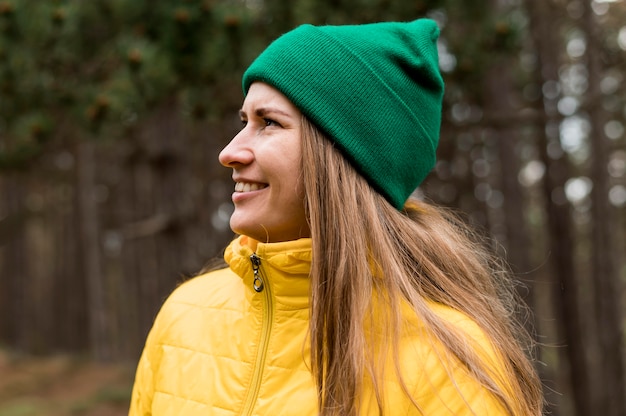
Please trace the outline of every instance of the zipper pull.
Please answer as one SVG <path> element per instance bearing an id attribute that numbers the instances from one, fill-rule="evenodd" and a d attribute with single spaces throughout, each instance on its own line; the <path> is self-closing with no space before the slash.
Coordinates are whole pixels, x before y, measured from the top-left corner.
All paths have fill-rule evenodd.
<path id="1" fill-rule="evenodd" d="M 256 292 L 260 292 L 263 291 L 264 283 L 261 276 L 259 272 L 259 268 L 261 263 L 261 259 L 255 253 L 249 256 L 252 264 L 253 273 L 254 273 L 253 287 Z"/>

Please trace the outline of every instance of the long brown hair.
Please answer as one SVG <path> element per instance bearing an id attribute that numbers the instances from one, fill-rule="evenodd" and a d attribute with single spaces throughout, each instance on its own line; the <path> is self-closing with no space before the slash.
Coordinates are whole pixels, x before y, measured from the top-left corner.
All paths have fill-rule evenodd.
<path id="1" fill-rule="evenodd" d="M 495 395 L 510 415 L 540 415 L 542 406 L 541 385 L 520 339 L 525 333 L 513 318 L 515 301 L 507 271 L 465 225 L 452 214 L 426 203 L 410 199 L 402 211 L 398 211 L 371 187 L 323 134 L 303 116 L 302 124 L 303 138 L 302 157 L 305 203 L 310 222 L 313 250 L 310 333 L 312 370 L 317 384 L 320 415 L 357 415 L 365 379 L 372 383 L 379 409 L 382 414 L 384 397 L 380 383 L 385 351 L 393 353 L 396 374 L 403 384 L 397 348 L 403 324 L 402 305 L 407 303 L 429 332 L 467 367 L 471 376 Z M 503 375 L 499 377 L 485 365 L 463 339 L 464 335 L 432 311 L 432 302 L 446 305 L 467 315 L 482 329 L 504 362 Z M 380 337 L 369 336 L 364 324 L 375 318 L 377 327 L 386 332 Z M 419 410 L 419 406 L 402 383 L 405 392 Z"/>

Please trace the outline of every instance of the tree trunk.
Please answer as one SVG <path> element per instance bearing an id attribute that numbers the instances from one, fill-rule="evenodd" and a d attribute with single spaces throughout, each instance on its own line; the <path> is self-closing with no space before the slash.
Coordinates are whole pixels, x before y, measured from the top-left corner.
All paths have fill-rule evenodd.
<path id="1" fill-rule="evenodd" d="M 529 238 L 524 215 L 525 207 L 524 191 L 518 180 L 521 165 L 516 150 L 520 140 L 518 126 L 504 126 L 497 129 L 501 187 L 504 198 L 503 206 L 505 214 L 506 239 L 505 244 L 508 262 L 516 274 L 526 274 L 531 270 Z M 510 114 L 517 110 L 512 107 L 510 97 L 515 94 L 510 76 L 512 66 L 509 60 L 500 59 L 492 64 L 485 77 L 486 109 L 487 114 L 494 114 L 500 112 Z M 522 287 L 521 294 L 528 305 L 533 306 L 533 286 Z M 529 329 L 533 330 L 534 324 L 530 321 Z"/>
<path id="2" fill-rule="evenodd" d="M 110 340 L 108 334 L 108 327 L 105 294 L 101 269 L 101 253 L 100 248 L 98 211 L 94 193 L 95 187 L 95 174 L 96 162 L 94 154 L 94 143 L 84 139 L 77 144 L 76 159 L 76 190 L 78 221 L 79 244 L 82 263 L 82 268 L 87 284 L 87 293 L 89 320 L 89 336 L 92 352 L 96 359 L 104 361 L 111 358 Z"/>
<path id="3" fill-rule="evenodd" d="M 613 255 L 614 244 L 612 240 L 613 228 L 616 224 L 614 211 L 609 204 L 608 196 L 609 190 L 608 174 L 609 144 L 603 128 L 607 120 L 606 113 L 601 104 L 601 96 L 600 83 L 603 77 L 601 58 L 602 47 L 594 12 L 591 8 L 591 2 L 583 2 L 584 6 L 583 26 L 587 37 L 586 55 L 588 72 L 587 109 L 589 115 L 591 148 L 592 152 L 591 177 L 593 184 L 591 195 L 592 201 L 592 278 L 595 285 L 594 295 L 595 317 L 599 346 L 596 375 L 592 380 L 597 387 L 594 408 L 598 414 L 609 416 L 620 416 L 626 414 L 625 385 L 622 332 L 623 322 L 623 314 L 619 305 L 622 293 Z"/>
<path id="4" fill-rule="evenodd" d="M 546 112 L 546 122 L 537 126 L 537 131 L 541 132 L 539 145 L 542 160 L 546 168 L 546 174 L 543 182 L 548 226 L 547 238 L 549 238 L 551 274 L 553 278 L 555 313 L 557 317 L 557 329 L 563 334 L 559 336 L 559 345 L 565 345 L 558 350 L 560 373 L 565 374 L 569 373 L 569 380 L 561 380 L 565 385 L 557 392 L 565 395 L 570 394 L 574 405 L 573 415 L 586 416 L 599 413 L 594 412 L 591 403 L 591 389 L 586 351 L 590 338 L 586 332 L 579 308 L 578 283 L 575 271 L 573 237 L 571 222 L 570 206 L 559 195 L 563 195 L 565 183 L 569 176 L 569 165 L 560 144 L 558 129 L 561 120 L 557 110 L 558 97 L 543 97 L 543 102 L 537 101 L 538 109 Z M 550 4 L 542 0 L 527 0 L 526 5 L 529 13 L 531 34 L 538 56 L 538 61 L 536 78 L 538 85 L 543 86 L 549 82 L 558 83 L 559 79 L 558 69 L 560 65 L 558 58 L 561 49 L 554 29 L 557 16 L 550 8 Z M 547 392 L 550 413 L 554 414 L 558 407 L 551 402 L 554 398 Z M 547 148 L 553 149 L 550 156 Z"/>
<path id="5" fill-rule="evenodd" d="M 82 249 L 79 244 L 76 220 L 78 210 L 77 191 L 74 185 L 73 200 L 55 200 L 51 221 L 55 221 L 55 243 L 56 253 L 53 263 L 55 283 L 52 290 L 53 302 L 52 312 L 57 323 L 55 330 L 56 334 L 53 346 L 63 351 L 87 351 L 90 344 L 89 337 L 85 336 L 88 332 L 89 324 L 87 302 L 86 282 L 83 275 L 82 262 L 77 260 L 81 258 Z M 70 185 L 62 182 L 55 185 L 55 189 Z"/>
<path id="6" fill-rule="evenodd" d="M 3 202 L 6 215 L 3 220 L 3 230 L 5 234 L 0 242 L 0 248 L 3 255 L 3 269 L 0 286 L 0 311 L 2 312 L 0 330 L 1 339 L 10 345 L 26 349 L 28 345 L 28 341 L 26 328 L 28 328 L 26 293 L 27 275 L 26 247 L 23 229 L 25 214 L 23 204 L 23 187 L 19 176 L 15 174 L 10 174 L 3 181 Z"/>

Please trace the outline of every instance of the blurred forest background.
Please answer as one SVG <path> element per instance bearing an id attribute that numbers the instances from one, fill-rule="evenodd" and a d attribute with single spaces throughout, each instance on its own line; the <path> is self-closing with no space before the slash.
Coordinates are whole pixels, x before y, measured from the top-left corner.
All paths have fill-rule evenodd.
<path id="1" fill-rule="evenodd" d="M 346 24 L 431 17 L 441 25 L 440 64 L 447 85 L 438 165 L 420 190 L 429 200 L 460 210 L 474 225 L 493 236 L 521 282 L 520 291 L 535 314 L 528 323 L 536 333 L 538 364 L 552 415 L 626 416 L 624 283 L 626 267 L 626 2 L 616 0 L 93 0 L 0 0 L 0 345 L 7 351 L 38 358 L 60 354 L 93 358 L 103 366 L 136 362 L 151 323 L 163 300 L 185 276 L 193 276 L 207 260 L 218 255 L 233 236 L 227 224 L 232 208 L 230 171 L 218 165 L 217 153 L 239 129 L 237 111 L 242 101 L 241 72 L 272 39 L 301 23 Z"/>

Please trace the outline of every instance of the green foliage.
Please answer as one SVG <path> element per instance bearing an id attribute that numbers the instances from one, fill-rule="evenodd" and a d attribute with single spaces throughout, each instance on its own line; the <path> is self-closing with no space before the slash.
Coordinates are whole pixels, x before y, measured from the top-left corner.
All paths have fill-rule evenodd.
<path id="1" fill-rule="evenodd" d="M 520 27 L 510 15 L 494 16 L 484 0 L 479 4 L 447 0 L 399 2 L 387 0 L 305 0 L 292 1 L 212 0 L 58 0 L 43 2 L 36 0 L 0 0 L 0 170 L 28 167 L 29 163 L 57 142 L 94 138 L 111 140 L 124 135 L 127 128 L 148 116 L 165 102 L 178 101 L 180 110 L 192 119 L 220 117 L 228 108 L 228 102 L 241 99 L 237 89 L 242 71 L 268 42 L 298 24 L 350 24 L 388 20 L 409 20 L 430 15 L 443 22 L 442 36 L 458 63 L 449 75 L 448 86 L 465 91 L 465 95 L 479 94 L 471 91 L 493 58 L 493 53 L 508 54 L 518 48 Z"/>
<path id="2" fill-rule="evenodd" d="M 450 53 L 456 58 L 456 64 L 454 70 L 447 74 L 446 84 L 448 91 L 454 91 L 454 101 L 459 100 L 461 96 L 470 101 L 480 101 L 485 74 L 493 63 L 499 59 L 515 57 L 522 48 L 522 44 L 526 33 L 526 19 L 523 12 L 519 7 L 511 6 L 507 9 L 496 12 L 489 5 L 487 1 L 473 2 L 461 2 L 453 0 L 447 0 L 443 6 L 444 14 L 446 23 L 442 32 Z"/>
<path id="3" fill-rule="evenodd" d="M 141 119 L 171 97 L 183 97 L 195 107 L 208 98 L 193 92 L 202 91 L 224 79 L 224 74 L 237 74 L 242 64 L 242 28 L 249 25 L 251 10 L 241 2 L 116 0 L 96 0 L 87 2 L 78 0 L 60 0 L 48 2 L 34 0 L 0 1 L 0 170 L 27 166 L 32 159 L 45 151 L 49 141 L 121 135 L 128 124 Z M 193 112 L 194 116 L 205 117 L 211 106 L 204 106 L 206 110 Z"/>

